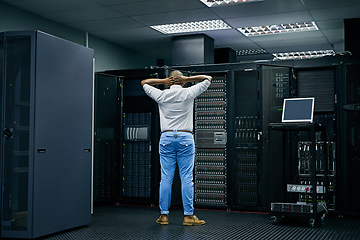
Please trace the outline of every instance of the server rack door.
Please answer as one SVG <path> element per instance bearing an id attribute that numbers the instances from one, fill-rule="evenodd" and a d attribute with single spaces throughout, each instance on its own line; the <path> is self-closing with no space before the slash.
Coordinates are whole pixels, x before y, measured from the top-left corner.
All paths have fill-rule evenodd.
<path id="1" fill-rule="evenodd" d="M 31 233 L 31 193 L 29 190 L 31 185 L 29 171 L 31 170 L 32 154 L 31 146 L 32 142 L 31 138 L 33 130 L 32 127 L 31 106 L 33 102 L 31 98 L 32 91 L 31 66 L 31 53 L 32 40 L 31 36 L 7 36 L 3 42 L 5 50 L 4 61 L 5 69 L 3 74 L 4 78 L 3 93 L 3 110 L 2 114 L 4 122 L 2 124 L 3 130 L 2 160 L 3 165 L 2 188 L 1 237 L 29 237 Z"/>
<path id="2" fill-rule="evenodd" d="M 123 142 L 122 147 L 123 152 L 122 157 L 121 185 L 122 189 L 121 194 L 121 202 L 128 203 L 158 204 L 158 183 L 160 172 L 158 153 L 159 125 L 159 117 L 156 102 L 146 95 L 141 84 L 141 80 L 152 78 L 163 78 L 164 74 L 163 69 L 155 69 L 153 70 L 137 70 L 127 71 L 118 74 L 124 75 L 123 121 L 123 133 L 122 138 Z"/>
<path id="3" fill-rule="evenodd" d="M 160 165 L 158 155 L 158 145 L 160 129 L 159 122 L 159 115 L 156 102 L 146 95 L 141 84 L 142 80 L 150 78 L 165 78 L 167 75 L 167 68 L 157 68 L 153 69 L 136 69 L 107 71 L 103 73 L 122 77 L 122 82 L 123 100 L 120 107 L 122 112 L 118 118 L 123 120 L 120 128 L 123 132 L 120 136 L 122 142 L 120 147 L 123 152 L 120 156 L 121 169 L 119 173 L 120 177 L 120 202 L 127 203 L 145 203 L 158 204 L 160 173 Z M 141 139 L 126 139 L 124 129 L 131 130 L 133 134 L 138 130 L 143 131 L 145 126 L 150 130 L 151 140 Z M 177 185 L 175 180 L 173 186 Z M 146 153 L 142 150 L 147 149 Z"/>
<path id="4" fill-rule="evenodd" d="M 33 217 L 33 237 L 36 237 L 71 228 L 91 223 L 91 185 L 92 163 L 92 135 L 93 69 L 93 50 L 41 32 L 36 32 L 36 70 L 35 113 L 34 156 L 34 178 Z"/>
<path id="5" fill-rule="evenodd" d="M 276 150 L 272 149 L 272 159 L 276 160 L 270 165 L 268 155 L 269 151 L 268 134 L 267 130 L 268 126 L 271 122 L 281 122 L 281 118 L 283 99 L 292 96 L 295 90 L 292 86 L 292 73 L 289 67 L 260 65 L 259 68 L 259 76 L 260 80 L 259 84 L 260 92 L 260 109 L 261 116 L 260 122 L 263 135 L 261 142 L 262 149 L 260 158 L 261 160 L 259 164 L 261 181 L 267 184 L 261 184 L 260 189 L 261 195 L 263 196 L 260 200 L 261 207 L 268 210 L 270 207 L 270 203 L 276 199 L 283 200 L 286 196 L 286 187 L 280 187 L 285 185 L 285 177 L 283 173 L 284 162 L 282 158 L 283 146 L 278 144 L 275 146 Z M 282 141 L 281 133 L 273 131 L 271 138 L 273 142 L 277 142 Z"/>
<path id="6" fill-rule="evenodd" d="M 360 194 L 359 192 L 360 182 L 359 172 L 360 164 L 360 91 L 359 72 L 360 64 L 356 63 L 351 64 L 346 64 L 344 68 L 345 78 L 341 84 L 341 88 L 339 105 L 341 115 L 339 123 L 340 140 L 339 142 L 340 148 L 339 175 L 338 173 L 339 185 L 339 196 L 342 210 L 347 213 L 360 214 L 360 200 L 359 202 Z"/>
<path id="7" fill-rule="evenodd" d="M 234 189 L 235 195 L 234 205 L 243 209 L 257 209 L 259 206 L 259 194 L 258 190 L 260 185 L 259 176 L 259 155 L 258 132 L 258 73 L 255 69 L 251 71 L 235 71 L 235 86 L 234 91 L 236 92 L 235 97 L 235 132 L 233 133 L 235 136 L 235 153 L 234 168 L 235 191 Z"/>
<path id="8" fill-rule="evenodd" d="M 4 130 L 3 121 L 3 96 L 3 92 L 2 92 L 4 81 L 4 34 L 0 32 L 0 130 L 1 132 L 3 128 Z M 3 164 L 2 149 L 2 145 L 3 141 L 0 141 L 0 147 L 1 151 L 0 158 L 0 186 L 2 186 L 3 168 Z M 0 191 L 0 219 L 2 215 L 2 191 Z M 1 219 L 0 221 L 0 237 L 1 235 Z M 1 138 L 2 140 L 2 136 L 1 134 Z"/>
<path id="9" fill-rule="evenodd" d="M 121 103 L 118 103 L 123 96 L 118 94 L 120 83 L 118 77 L 111 75 L 97 73 L 95 79 L 95 131 L 94 168 L 94 203 L 109 202 L 114 202 L 118 200 L 120 196 L 120 150 L 119 133 L 121 124 L 120 123 L 122 114 L 117 114 L 118 110 L 121 109 Z"/>

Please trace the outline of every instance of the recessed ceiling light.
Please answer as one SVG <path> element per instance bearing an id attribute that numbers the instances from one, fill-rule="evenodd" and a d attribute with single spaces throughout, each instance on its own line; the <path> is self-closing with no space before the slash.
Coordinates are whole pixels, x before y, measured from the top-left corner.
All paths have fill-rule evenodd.
<path id="1" fill-rule="evenodd" d="M 244 50 L 236 51 L 236 54 L 239 56 L 257 55 L 262 54 L 267 54 L 267 52 L 263 49 L 246 49 L 248 50 Z"/>
<path id="2" fill-rule="evenodd" d="M 292 32 L 309 31 L 318 30 L 317 24 L 313 21 L 311 22 L 305 22 L 288 24 L 272 25 L 267 25 L 254 27 L 250 27 L 238 28 L 238 30 L 246 36 L 263 36 L 273 34 L 278 34 Z"/>
<path id="3" fill-rule="evenodd" d="M 171 24 L 159 25 L 149 26 L 152 28 L 162 33 L 167 34 L 181 33 L 192 32 L 196 32 L 207 31 L 216 30 L 229 29 L 231 28 L 228 24 L 221 20 L 208 20 L 206 21 L 188 22 Z"/>
<path id="4" fill-rule="evenodd" d="M 336 53 L 332 50 L 320 50 L 318 51 L 312 51 L 298 52 L 280 53 L 275 53 L 273 54 L 274 58 L 274 60 L 283 60 L 302 59 L 306 59 L 317 58 L 327 56 L 334 56 L 335 54 Z"/>
<path id="5" fill-rule="evenodd" d="M 224 5 L 232 4 L 247 3 L 254 2 L 263 1 L 265 0 L 199 0 L 209 7 L 214 7 Z"/>

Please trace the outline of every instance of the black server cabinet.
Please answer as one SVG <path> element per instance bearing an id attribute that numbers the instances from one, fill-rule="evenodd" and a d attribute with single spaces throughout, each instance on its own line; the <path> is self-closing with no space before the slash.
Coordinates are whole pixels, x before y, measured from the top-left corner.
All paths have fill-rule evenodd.
<path id="1" fill-rule="evenodd" d="M 264 160 L 262 167 L 265 179 L 271 186 L 261 185 L 266 196 L 261 203 L 266 210 L 269 206 L 269 202 L 292 202 L 313 203 L 312 195 L 308 192 L 293 191 L 288 186 L 306 187 L 313 184 L 311 174 L 313 170 L 317 186 L 326 190 L 317 194 L 316 202 L 321 203 L 326 202 L 328 211 L 336 211 L 336 187 L 337 183 L 336 166 L 337 153 L 336 134 L 336 89 L 335 85 L 337 73 L 337 68 L 332 66 L 300 67 L 261 66 L 261 75 L 260 73 L 262 100 L 262 118 L 263 138 L 262 143 Z M 285 131 L 282 135 L 281 131 L 266 131 L 266 127 L 271 123 L 281 123 L 282 102 L 285 97 L 315 97 L 314 123 L 322 128 L 317 128 L 315 138 L 315 142 L 309 141 L 309 131 Z M 310 170 L 312 159 L 309 151 L 315 144 L 315 157 L 316 169 Z M 268 143 L 270 136 L 272 143 Z M 268 162 L 270 157 L 272 161 Z"/>
<path id="2" fill-rule="evenodd" d="M 337 199 L 336 195 L 337 185 L 337 144 L 336 121 L 337 117 L 336 110 L 336 83 L 338 68 L 331 66 L 308 68 L 296 68 L 297 97 L 315 97 L 315 101 L 314 120 L 315 124 L 321 126 L 323 130 L 316 131 L 315 145 L 316 153 L 315 163 L 316 167 L 315 172 L 317 185 L 325 189 L 324 193 L 317 193 L 317 202 L 321 203 L 326 202 L 328 211 L 333 211 L 337 210 Z M 305 140 L 306 136 L 299 134 L 297 147 L 298 165 L 298 175 L 297 184 L 304 185 L 310 183 L 308 149 L 312 143 Z M 311 202 L 312 200 L 309 194 L 302 194 L 299 195 L 299 202 Z"/>
<path id="3" fill-rule="evenodd" d="M 122 138 L 121 140 L 122 132 L 122 78 L 116 76 L 100 73 L 95 73 L 95 117 L 94 122 L 95 126 L 94 159 L 94 203 L 98 204 L 109 203 L 114 203 L 119 200 L 121 187 L 120 186 L 121 180 L 119 172 L 121 171 L 121 166 L 120 157 L 122 153 Z"/>
<path id="4" fill-rule="evenodd" d="M 157 105 L 156 102 L 147 96 L 142 88 L 141 81 L 150 78 L 164 78 L 166 74 L 165 68 L 153 69 L 126 70 L 118 73 L 123 76 L 124 82 L 124 90 L 123 125 L 123 143 L 122 168 L 121 177 L 122 181 L 121 202 L 126 203 L 131 203 L 158 204 L 158 188 L 160 180 L 160 168 L 158 154 L 158 144 L 160 133 Z"/>
<path id="5" fill-rule="evenodd" d="M 234 200 L 233 202 L 235 207 L 248 210 L 255 210 L 259 209 L 259 202 L 260 194 L 259 190 L 260 184 L 259 166 L 260 162 L 259 153 L 260 153 L 259 144 L 260 135 L 259 134 L 259 111 L 258 106 L 259 102 L 258 77 L 258 70 L 255 68 L 248 68 L 250 69 L 234 70 L 235 112 L 235 130 L 232 135 L 235 135 L 235 156 L 232 174 L 235 185 L 232 189 L 235 189 Z"/>
<path id="6" fill-rule="evenodd" d="M 4 44 L 5 40 L 4 37 L 4 33 L 0 33 L 0 97 L 1 103 L 3 102 L 3 90 L 2 92 L 3 87 L 4 77 Z M 2 179 L 3 175 L 3 162 L 4 161 L 0 160 L 0 179 Z M 1 189 L 0 194 L 0 216 L 2 216 L 2 193 L 3 191 Z M 2 116 L 3 110 L 3 104 L 2 104 L 0 104 L 0 109 L 1 117 L 0 124 L 1 122 L 1 127 L 3 127 L 3 123 L 2 125 L 3 120 Z M 1 154 L 0 152 L 0 157 L 1 159 L 2 151 L 2 146 L 0 142 Z M 0 185 L 2 186 L 2 184 L 0 181 Z M 1 229 L 0 231 L 0 237 L 1 235 Z"/>
<path id="7" fill-rule="evenodd" d="M 276 144 L 276 150 L 271 149 L 272 154 L 271 158 L 272 162 L 270 165 L 268 153 L 270 147 L 273 148 L 274 144 L 270 145 L 268 141 L 270 133 L 273 142 L 278 143 L 282 142 L 282 135 L 278 132 L 271 133 L 267 131 L 268 125 L 271 123 L 277 123 L 281 122 L 281 118 L 283 99 L 294 96 L 295 90 L 292 83 L 292 70 L 288 67 L 264 65 L 260 65 L 258 71 L 259 71 L 260 109 L 260 131 L 262 135 L 260 145 L 261 150 L 260 153 L 259 173 L 261 178 L 262 184 L 258 187 L 261 194 L 260 203 L 261 209 L 268 210 L 270 209 L 270 203 L 276 201 L 283 201 L 286 197 L 285 192 L 286 176 L 284 176 L 284 169 L 289 168 L 289 163 L 284 161 L 283 157 L 282 157 L 284 149 L 288 149 L 290 146 L 286 147 L 281 144 Z M 294 171 L 287 171 L 288 173 L 292 173 Z"/>
<path id="8" fill-rule="evenodd" d="M 338 154 L 340 161 L 338 162 L 339 204 L 343 212 L 359 215 L 360 213 L 360 196 L 359 189 L 360 179 L 359 175 L 360 159 L 360 92 L 359 69 L 360 65 L 358 59 L 357 62 L 344 64 L 341 67 L 342 71 L 341 80 L 338 85 L 339 92 L 338 103 L 339 120 L 337 125 L 339 134 L 338 136 L 339 142 L 339 154 Z"/>
<path id="9" fill-rule="evenodd" d="M 34 238 L 90 223 L 92 207 L 91 198 L 92 157 L 93 71 L 93 50 L 69 42 L 38 31 L 6 32 L 1 34 L 0 48 L 1 76 L 1 127 L 2 131 L 1 152 L 1 238 Z"/>
<path id="10" fill-rule="evenodd" d="M 118 70 L 107 71 L 103 73 L 114 76 L 121 76 L 122 82 L 121 88 L 122 92 L 122 103 L 117 106 L 122 109 L 117 111 L 119 114 L 117 120 L 122 123 L 118 131 L 121 131 L 120 138 L 120 145 L 117 150 L 120 164 L 120 170 L 117 174 L 120 181 L 120 190 L 118 199 L 119 203 L 158 204 L 159 187 L 160 177 L 160 166 L 158 152 L 158 144 L 160 135 L 159 116 L 156 102 L 146 95 L 141 84 L 142 80 L 150 78 L 165 78 L 168 73 L 167 68 L 155 68 L 153 69 L 140 69 Z M 178 199 L 182 198 L 175 194 L 173 198 L 178 206 Z M 173 187 L 180 187 L 175 178 Z M 157 86 L 162 89 L 165 86 Z M 180 193 L 179 191 L 173 191 Z"/>

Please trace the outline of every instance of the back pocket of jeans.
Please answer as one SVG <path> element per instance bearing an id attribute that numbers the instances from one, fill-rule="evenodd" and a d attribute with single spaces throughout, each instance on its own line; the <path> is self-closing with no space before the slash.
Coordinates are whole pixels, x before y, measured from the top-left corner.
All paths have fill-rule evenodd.
<path id="1" fill-rule="evenodd" d="M 180 146 L 182 146 L 181 149 L 180 149 L 178 154 L 180 155 L 184 154 L 186 155 L 190 154 L 194 154 L 195 153 L 195 149 L 194 142 L 192 141 L 183 141 L 179 142 Z"/>
<path id="2" fill-rule="evenodd" d="M 179 144 L 186 147 L 191 146 L 193 145 L 193 141 L 181 141 L 183 142 L 179 142 Z"/>

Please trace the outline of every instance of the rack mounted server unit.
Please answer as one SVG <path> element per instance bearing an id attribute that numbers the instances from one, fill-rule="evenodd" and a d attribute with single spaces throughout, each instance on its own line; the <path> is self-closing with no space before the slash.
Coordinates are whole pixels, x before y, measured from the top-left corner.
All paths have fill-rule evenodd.
<path id="1" fill-rule="evenodd" d="M 151 190 L 151 117 L 151 113 L 124 113 L 124 132 L 123 155 L 122 194 L 123 197 L 129 197 L 150 198 Z"/>

